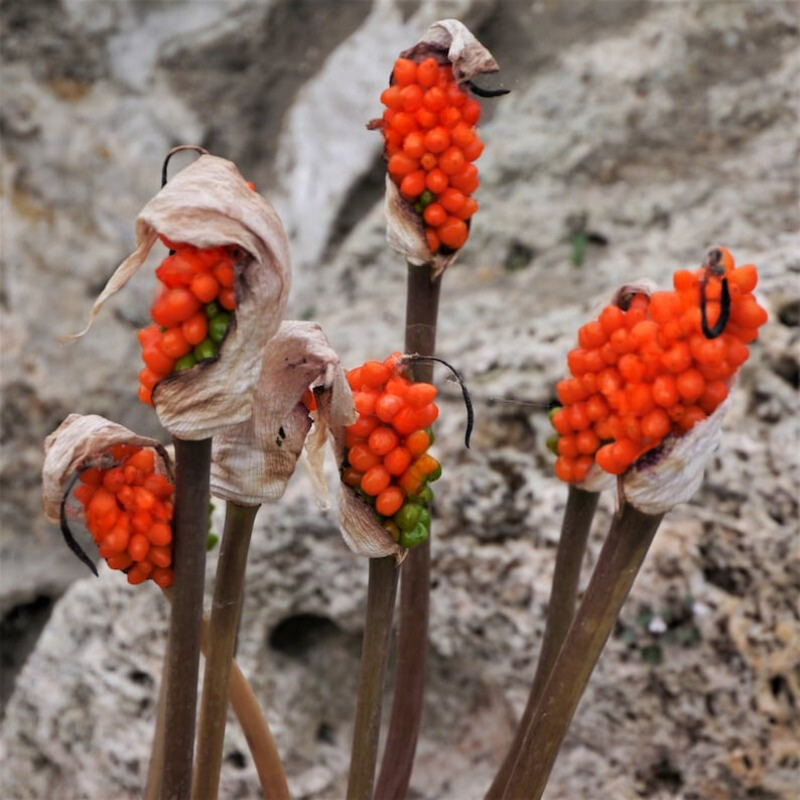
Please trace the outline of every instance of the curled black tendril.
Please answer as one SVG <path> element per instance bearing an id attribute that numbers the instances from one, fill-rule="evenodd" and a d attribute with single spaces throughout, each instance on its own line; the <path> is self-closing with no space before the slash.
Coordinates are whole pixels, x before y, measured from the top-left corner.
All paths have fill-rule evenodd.
<path id="1" fill-rule="evenodd" d="M 701 325 L 704 336 L 708 339 L 713 339 L 718 337 L 724 332 L 730 316 L 731 306 L 731 298 L 728 280 L 724 273 L 724 268 L 721 263 L 722 253 L 718 248 L 710 251 L 703 265 L 704 275 L 700 285 L 700 299 Z M 707 284 L 710 276 L 722 276 L 721 284 L 720 314 L 714 326 L 709 326 L 707 316 L 707 301 L 706 294 Z"/>
<path id="2" fill-rule="evenodd" d="M 474 410 L 470 394 L 467 385 L 459 371 L 449 363 L 443 359 L 437 357 L 417 354 L 412 354 L 403 357 L 402 363 L 429 362 L 433 362 L 441 364 L 447 367 L 451 372 L 460 385 L 467 414 L 467 423 L 465 431 L 465 447 L 469 449 L 471 436 L 474 425 Z"/>
<path id="3" fill-rule="evenodd" d="M 195 151 L 202 155 L 206 155 L 210 153 L 204 148 L 197 145 L 180 145 L 172 148 L 167 154 L 162 165 L 161 182 L 162 189 L 167 184 L 167 175 L 168 165 L 172 156 L 178 152 L 190 150 Z"/>
<path id="4" fill-rule="evenodd" d="M 473 81 L 469 80 L 466 83 L 474 94 L 479 97 L 486 98 L 493 98 L 503 96 L 509 94 L 511 90 L 503 88 L 499 89 L 486 89 L 476 85 Z"/>
<path id="5" fill-rule="evenodd" d="M 82 563 L 86 565 L 97 578 L 98 572 L 94 563 L 78 543 L 74 537 L 69 527 L 66 512 L 66 507 L 69 496 L 73 488 L 79 477 L 79 473 L 75 473 L 70 480 L 62 497 L 60 508 L 60 529 L 66 543 L 70 549 Z"/>

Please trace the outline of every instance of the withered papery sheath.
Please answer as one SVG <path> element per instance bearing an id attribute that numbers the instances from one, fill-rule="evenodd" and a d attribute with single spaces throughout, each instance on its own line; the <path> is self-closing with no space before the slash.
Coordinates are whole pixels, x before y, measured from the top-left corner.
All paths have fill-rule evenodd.
<path id="1" fill-rule="evenodd" d="M 493 56 L 475 37 L 463 23 L 454 19 L 445 19 L 433 23 L 417 43 L 412 47 L 400 53 L 400 57 L 407 58 L 419 62 L 431 56 L 441 64 L 451 64 L 456 82 L 461 83 L 479 75 L 497 72 L 500 68 Z M 402 196 L 387 172 L 385 183 L 385 210 L 387 218 L 387 241 L 391 247 L 402 254 L 414 265 L 431 264 L 434 272 L 433 277 L 438 277 L 455 259 L 459 251 L 447 255 L 440 253 L 432 254 L 427 243 L 422 218 Z"/>
<path id="2" fill-rule="evenodd" d="M 127 428 L 97 415 L 87 415 L 71 414 L 45 441 L 44 452 L 45 456 L 42 472 L 42 493 L 44 514 L 50 522 L 59 522 L 62 499 L 71 476 L 82 469 L 93 466 L 112 467 L 112 463 L 103 463 L 103 454 L 112 446 L 122 444 L 153 448 L 157 456 L 157 469 L 172 480 L 172 463 L 163 445 L 156 440 L 136 434 Z"/>
<path id="3" fill-rule="evenodd" d="M 234 267 L 236 313 L 215 361 L 201 363 L 191 369 L 171 374 L 156 385 L 152 399 L 162 425 L 173 435 L 186 440 L 199 440 L 215 435 L 229 426 L 244 422 L 251 416 L 253 394 L 260 372 L 264 348 L 279 327 L 284 315 L 290 287 L 290 263 L 288 243 L 281 221 L 269 202 L 250 189 L 233 162 L 205 154 L 176 175 L 143 208 L 136 221 L 137 249 L 118 267 L 92 307 L 86 329 L 77 336 L 85 334 L 99 310 L 141 268 L 160 234 L 173 242 L 187 243 L 203 249 L 234 244 L 244 251 L 244 258 Z"/>
<path id="4" fill-rule="evenodd" d="M 278 501 L 293 473 L 315 417 L 319 429 L 350 424 L 356 418 L 352 396 L 338 357 L 328 342 L 321 327 L 313 322 L 285 321 L 264 350 L 261 374 L 255 391 L 252 416 L 246 421 L 226 430 L 214 438 L 212 454 L 211 491 L 214 496 L 243 505 L 257 505 Z M 328 395 L 323 419 L 320 412 L 309 412 L 302 402 L 303 394 L 313 385 L 317 396 Z"/>

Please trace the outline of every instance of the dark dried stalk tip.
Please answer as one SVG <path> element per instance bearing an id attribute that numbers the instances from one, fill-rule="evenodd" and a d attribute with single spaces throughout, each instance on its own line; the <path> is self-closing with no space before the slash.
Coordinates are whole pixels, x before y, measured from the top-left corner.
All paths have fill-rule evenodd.
<path id="1" fill-rule="evenodd" d="M 71 478 L 68 485 L 63 494 L 60 506 L 60 529 L 66 543 L 69 548 L 76 556 L 79 560 L 87 566 L 96 577 L 98 577 L 98 571 L 94 563 L 76 540 L 73 535 L 69 527 L 66 512 L 66 507 L 69 495 L 78 479 L 79 473 L 75 473 Z"/>
<path id="2" fill-rule="evenodd" d="M 208 155 L 209 151 L 198 145 L 180 145 L 170 149 L 165 158 L 162 166 L 161 181 L 161 187 L 163 188 L 167 182 L 167 173 L 169 161 L 173 155 L 179 152 L 190 150 L 198 152 L 201 155 Z"/>
<path id="3" fill-rule="evenodd" d="M 433 363 L 439 363 L 447 367 L 451 372 L 460 385 L 465 406 L 467 413 L 467 424 L 465 432 L 465 447 L 469 450 L 471 434 L 474 426 L 474 410 L 469 391 L 466 383 L 463 377 L 458 370 L 445 360 L 434 356 L 415 353 L 403 357 L 402 362 L 405 363 L 424 362 Z"/>
<path id="4" fill-rule="evenodd" d="M 473 81 L 469 80 L 466 83 L 475 95 L 484 98 L 493 98 L 503 96 L 509 94 L 511 90 L 503 88 L 497 89 L 485 89 L 475 84 Z"/>
<path id="5" fill-rule="evenodd" d="M 701 321 L 702 329 L 704 336 L 708 339 L 714 339 L 721 335 L 724 331 L 730 316 L 731 306 L 731 297 L 727 277 L 723 277 L 722 281 L 720 307 L 720 315 L 713 327 L 709 327 L 707 316 L 707 308 L 706 291 L 707 283 L 705 279 L 701 282 L 700 291 L 700 299 Z"/>

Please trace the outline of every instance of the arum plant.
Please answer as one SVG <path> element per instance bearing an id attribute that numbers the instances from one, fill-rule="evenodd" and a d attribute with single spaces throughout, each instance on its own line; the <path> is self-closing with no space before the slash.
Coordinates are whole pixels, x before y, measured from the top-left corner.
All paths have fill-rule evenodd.
<path id="1" fill-rule="evenodd" d="M 475 127 L 482 110 L 474 95 L 491 97 L 504 91 L 486 93 L 473 83 L 473 78 L 499 70 L 497 62 L 460 21 L 449 19 L 435 22 L 421 39 L 395 61 L 388 88 L 380 96 L 386 108 L 381 119 L 371 122 L 369 127 L 383 131 L 387 164 L 385 201 L 388 244 L 407 258 L 408 273 L 405 349 L 409 354 L 434 355 L 441 277 L 467 241 L 472 218 L 479 206 L 472 196 L 479 184 L 476 162 L 484 149 Z M 409 784 L 421 717 L 427 648 L 430 569 L 430 544 L 428 540 L 411 552 L 403 570 L 399 617 L 398 664 L 387 743 L 376 792 L 382 798 L 404 798 Z M 431 363 L 419 363 L 413 366 L 414 379 L 429 383 L 432 376 Z"/>
<path id="2" fill-rule="evenodd" d="M 318 325 L 308 322 L 284 322 L 265 349 L 251 417 L 216 436 L 212 455 L 211 492 L 216 497 L 226 500 L 226 517 L 213 596 L 198 737 L 197 761 L 193 798 L 216 798 L 219 786 L 230 679 L 244 587 L 245 566 L 256 513 L 262 504 L 280 500 L 304 447 L 314 416 L 321 427 L 344 425 L 353 420 L 353 401 L 338 358 Z M 259 770 L 265 797 L 289 798 L 285 776 L 279 764 L 273 770 Z M 331 403 L 323 403 L 325 418 L 321 420 L 315 397 L 330 394 Z"/>
<path id="3" fill-rule="evenodd" d="M 643 283 L 623 286 L 598 318 L 579 330 L 579 346 L 567 357 L 571 375 L 556 387 L 563 407 L 551 417 L 558 435 L 556 475 L 573 485 L 596 478 L 598 469 L 617 478 L 619 506 L 580 605 L 549 668 L 540 674 L 504 767 L 487 795 L 491 798 L 540 798 L 575 710 L 662 519 L 674 505 L 688 501 L 701 485 L 705 466 L 719 444 L 729 388 L 767 316 L 753 296 L 758 273 L 752 264 L 737 268 L 726 248 L 715 248 L 697 271 L 679 270 L 673 278 L 674 291 L 654 292 Z"/>
<path id="4" fill-rule="evenodd" d="M 164 770 L 161 791 L 164 797 L 186 798 L 190 795 L 200 647 L 212 436 L 251 417 L 254 389 L 260 373 L 263 348 L 276 331 L 285 311 L 290 281 L 288 243 L 280 221 L 270 204 L 248 185 L 231 162 L 205 154 L 167 183 L 146 205 L 136 221 L 137 249 L 117 268 L 91 309 L 88 328 L 103 305 L 141 268 L 159 237 L 171 252 L 155 272 L 163 287 L 150 312 L 155 324 L 139 333 L 145 367 L 140 374 L 139 399 L 154 406 L 161 423 L 173 436 L 176 455 L 175 519 L 173 524 L 175 583 L 167 654 Z"/>
<path id="5" fill-rule="evenodd" d="M 68 546 L 97 575 L 97 568 L 72 531 L 75 520 L 82 521 L 99 549 L 99 554 L 110 569 L 124 571 L 130 584 L 139 584 L 149 579 L 161 587 L 170 601 L 173 578 L 171 524 L 174 489 L 174 466 L 168 453 L 159 441 L 137 435 L 125 427 L 94 415 L 84 416 L 72 414 L 46 440 L 42 478 L 44 511 L 47 518 L 59 523 Z M 230 699 L 252 751 L 260 776 L 278 774 L 280 764 L 269 729 L 252 691 L 235 662 L 231 666 L 232 675 Z M 162 735 L 157 735 L 145 797 L 157 799 L 164 758 L 163 732 L 166 703 L 160 698 L 158 728 Z M 162 682 L 160 697 L 166 699 L 167 683 Z"/>

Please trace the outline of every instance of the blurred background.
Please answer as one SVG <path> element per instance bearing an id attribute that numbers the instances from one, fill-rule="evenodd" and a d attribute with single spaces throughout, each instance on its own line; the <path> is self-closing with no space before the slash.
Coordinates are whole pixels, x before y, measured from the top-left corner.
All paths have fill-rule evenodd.
<path id="1" fill-rule="evenodd" d="M 118 573 L 89 577 L 40 513 L 42 441 L 70 412 L 103 414 L 146 434 L 162 435 L 152 410 L 135 400 L 140 358 L 135 330 L 146 323 L 155 285 L 145 270 L 111 302 L 83 341 L 62 347 L 58 337 L 82 329 L 90 305 L 118 263 L 134 248 L 134 217 L 158 187 L 163 156 L 172 145 L 195 142 L 232 161 L 279 210 L 291 239 L 295 272 L 289 317 L 320 321 L 347 368 L 401 348 L 405 300 L 404 261 L 384 245 L 382 137 L 366 130 L 396 57 L 440 17 L 458 17 L 493 52 L 502 69 L 484 85 L 512 89 L 509 96 L 483 103 L 480 205 L 467 246 L 443 281 L 438 352 L 466 375 L 478 421 L 471 451 L 464 451 L 461 393 L 440 376 L 442 407 L 436 451 L 446 470 L 437 490 L 428 695 L 411 798 L 481 798 L 506 749 L 533 674 L 566 489 L 553 478 L 546 411 L 578 326 L 623 280 L 646 276 L 666 286 L 674 269 L 699 265 L 709 247 L 722 243 L 761 271 L 759 298 L 771 315 L 735 390 L 722 446 L 696 499 L 668 515 L 574 721 L 546 797 L 788 800 L 796 795 L 800 761 L 800 559 L 797 522 L 800 253 L 798 194 L 799 11 L 795 0 L 535 0 L 225 0 L 163 3 L 134 0 L 0 0 L 2 20 L 2 438 L 1 622 L 3 798 L 132 798 L 140 796 L 146 770 L 166 623 L 164 602 L 152 586 L 128 587 Z M 297 798 L 343 797 L 351 739 L 367 565 L 347 552 L 331 515 L 319 512 L 300 473 L 279 505 L 261 510 L 250 562 L 239 659 L 266 707 Z M 237 724 L 229 725 L 221 797 L 257 797 L 256 773 Z M 604 496 L 585 568 L 590 570 L 613 506 Z"/>

